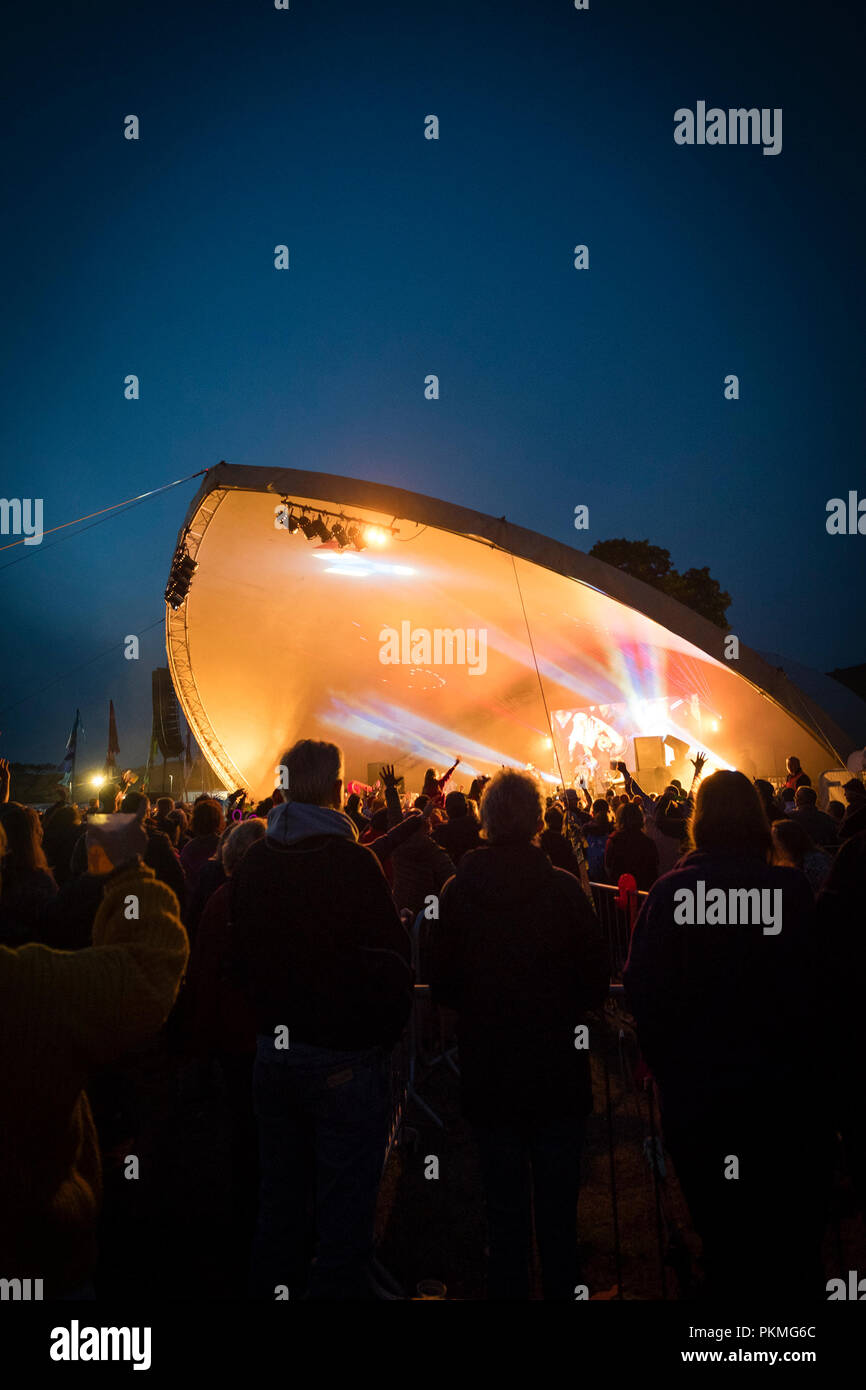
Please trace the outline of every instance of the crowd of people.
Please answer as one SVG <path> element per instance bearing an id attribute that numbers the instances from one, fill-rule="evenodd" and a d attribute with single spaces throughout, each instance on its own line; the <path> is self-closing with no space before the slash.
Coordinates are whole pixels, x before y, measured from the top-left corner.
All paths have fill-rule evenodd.
<path id="1" fill-rule="evenodd" d="M 102 1158 L 110 1146 L 125 1057 L 162 1033 L 186 1057 L 219 1068 L 229 1116 L 232 1232 L 255 1298 L 359 1299 L 401 1297 L 374 1252 L 374 1218 L 392 1110 L 392 1058 L 413 1008 L 412 925 L 425 921 L 432 998 L 456 1029 L 463 1109 L 480 1154 L 487 1214 L 489 1298 L 527 1299 L 533 1229 L 546 1299 L 571 1302 L 581 1281 L 576 1219 L 597 1015 L 609 993 L 609 945 L 593 906 L 593 885 L 629 882 L 643 894 L 623 983 L 643 1055 L 659 1097 L 667 1146 L 703 1248 L 707 1294 L 763 1291 L 820 1296 L 820 1253 L 831 1164 L 839 1144 L 861 1203 L 866 1189 L 866 1142 L 858 1077 L 863 1030 L 854 1010 L 833 1008 L 835 980 L 861 964 L 866 873 L 866 786 L 853 777 L 825 812 L 796 756 L 781 787 L 726 770 L 704 778 L 705 757 L 697 754 L 692 781 L 649 794 L 621 763 L 622 790 L 594 799 L 584 786 L 547 795 L 530 773 L 509 769 L 449 790 L 459 760 L 440 777 L 430 768 L 416 797 L 387 764 L 376 787 L 347 789 L 340 748 L 302 739 L 282 756 L 289 789 L 249 806 L 243 793 L 185 803 L 109 783 L 84 812 L 63 795 L 42 814 L 10 799 L 8 767 L 0 762 L 0 1034 L 8 1064 L 0 1078 L 0 1276 L 44 1279 L 50 1297 L 92 1297 Z M 783 930 L 768 934 L 752 923 L 685 925 L 676 914 L 679 893 L 702 889 L 778 895 Z"/>

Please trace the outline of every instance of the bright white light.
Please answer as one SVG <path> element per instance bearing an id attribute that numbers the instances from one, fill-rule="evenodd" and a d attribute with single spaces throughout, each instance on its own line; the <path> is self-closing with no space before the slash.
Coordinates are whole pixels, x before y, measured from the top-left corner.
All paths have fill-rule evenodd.
<path id="1" fill-rule="evenodd" d="M 91 778 L 92 785 L 97 788 L 101 787 L 105 782 L 105 776 L 101 774 L 96 774 Z"/>
<path id="2" fill-rule="evenodd" d="M 329 562 L 326 572 L 333 573 L 366 575 L 373 573 L 388 575 L 412 576 L 417 572 L 409 566 L 379 563 L 366 556 L 362 557 L 355 553 L 349 552 L 342 553 L 322 550 L 313 552 L 314 557 Z"/>
<path id="3" fill-rule="evenodd" d="M 363 538 L 367 545 L 382 547 L 388 543 L 389 537 L 387 532 L 381 527 L 371 525 L 364 528 Z"/>

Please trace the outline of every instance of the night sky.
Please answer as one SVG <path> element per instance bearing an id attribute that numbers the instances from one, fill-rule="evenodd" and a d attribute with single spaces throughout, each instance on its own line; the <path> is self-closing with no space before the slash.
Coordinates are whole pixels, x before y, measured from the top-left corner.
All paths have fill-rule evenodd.
<path id="1" fill-rule="evenodd" d="M 862 12 L 858 6 L 593 0 L 585 13 L 566 0 L 333 3 L 200 3 L 12 6 L 3 40 L 4 135 L 2 496 L 43 498 L 45 529 L 219 462 L 306 468 L 377 480 L 465 504 L 587 549 L 597 540 L 623 535 L 667 546 L 678 569 L 706 565 L 733 597 L 728 621 L 744 642 L 825 670 L 862 662 L 865 537 L 826 534 L 826 501 L 866 487 L 863 465 Z M 145 761 L 150 725 L 150 669 L 165 662 L 162 595 L 178 529 L 199 481 L 178 487 L 99 526 L 1 552 L 0 756 L 60 763 L 76 705 L 86 728 L 80 769 L 103 764 L 110 696 L 117 710 L 122 766 Z M 783 108 L 783 152 L 764 157 L 760 147 L 675 145 L 674 110 L 708 106 Z M 123 636 L 141 635 L 140 661 L 123 660 Z M 589 504 L 590 532 L 573 530 L 575 504 Z M 289 245 L 291 270 L 274 270 L 274 246 Z M 140 376 L 141 399 L 124 400 L 126 374 Z M 424 400 L 426 374 L 440 376 L 441 399 Z M 590 270 L 573 269 L 576 244 L 589 245 Z M 726 374 L 739 375 L 740 400 L 724 400 Z M 140 117 L 140 140 L 124 139 L 126 115 Z M 424 139 L 426 115 L 439 116 L 440 140 Z"/>

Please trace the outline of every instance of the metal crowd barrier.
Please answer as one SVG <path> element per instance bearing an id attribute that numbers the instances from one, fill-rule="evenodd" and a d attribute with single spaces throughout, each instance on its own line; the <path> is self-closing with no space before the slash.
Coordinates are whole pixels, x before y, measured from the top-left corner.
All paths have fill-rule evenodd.
<path id="1" fill-rule="evenodd" d="M 632 931 L 642 903 L 648 896 L 647 892 L 637 890 L 634 880 L 630 875 L 623 875 L 617 885 L 590 883 L 596 914 L 607 938 L 610 958 L 611 982 L 618 987 L 615 992 L 621 993 L 622 973 L 628 956 Z"/>
<path id="2" fill-rule="evenodd" d="M 633 880 L 625 877 L 617 885 L 590 883 L 593 905 L 608 942 L 611 966 L 610 998 L 604 1012 L 605 1040 L 599 1051 L 603 1076 L 605 1121 L 611 1207 L 611 1235 L 615 1298 L 625 1298 L 618 1187 L 616 1130 L 619 1111 L 622 1126 L 637 1123 L 654 1216 L 659 1295 L 663 1300 L 671 1297 L 669 1271 L 676 1271 L 681 1294 L 690 1284 L 690 1257 L 672 1208 L 667 1182 L 667 1164 L 658 1122 L 654 1084 L 641 1063 L 634 1030 L 624 1005 L 621 979 L 636 918 L 647 893 L 638 891 Z M 422 911 L 410 927 L 415 984 L 413 1006 L 408 1026 L 392 1057 L 391 1116 L 385 1162 L 399 1139 L 410 1099 L 440 1128 L 445 1128 L 441 1118 L 418 1092 L 415 1078 L 419 1067 L 426 1073 L 441 1063 L 459 1075 L 455 1030 L 456 1014 L 432 1003 L 429 984 L 429 935 L 437 924 L 426 920 Z M 611 1065 L 611 1054 L 615 1051 L 616 1061 Z"/>
<path id="3" fill-rule="evenodd" d="M 404 1035 L 392 1054 L 391 1073 L 391 1114 L 385 1160 L 398 1140 L 407 1102 L 410 1098 L 440 1129 L 444 1127 L 440 1116 L 420 1094 L 415 1083 L 419 1066 L 426 1074 L 442 1063 L 458 1076 L 456 1032 L 456 1016 L 453 1011 L 434 1004 L 430 996 L 430 934 L 435 928 L 435 921 L 428 920 L 422 910 L 409 927 L 411 943 L 411 962 L 415 978 L 413 1008 Z M 591 883 L 594 908 L 607 938 L 611 964 L 611 991 L 621 995 L 621 975 L 628 953 L 631 932 L 645 892 L 638 892 L 632 880 L 625 875 L 617 886 Z"/>
<path id="4" fill-rule="evenodd" d="M 635 1028 L 623 998 L 622 975 L 635 922 L 647 892 L 639 892 L 633 882 L 621 880 L 618 885 L 590 883 L 594 907 L 609 944 L 611 968 L 610 992 L 602 1017 L 603 1041 L 594 1054 L 599 1059 L 604 1097 L 604 1116 L 611 1213 L 611 1254 L 614 1283 L 609 1297 L 627 1298 L 617 1169 L 629 1161 L 621 1146 L 639 1141 L 647 1192 L 648 1215 L 652 1215 L 658 1295 L 662 1300 L 695 1296 L 693 1258 L 686 1239 L 688 1223 L 683 1202 L 671 1191 L 668 1162 L 660 1127 L 655 1084 L 641 1058 Z M 444 1128 L 442 1120 L 416 1089 L 416 1069 L 420 1066 L 425 1072 L 442 1063 L 459 1075 L 453 1012 L 432 1004 L 429 985 L 429 933 L 437 924 L 426 922 L 422 912 L 411 926 L 412 962 L 415 971 L 414 1002 L 409 1024 L 394 1054 L 392 1073 L 392 1114 L 386 1157 L 399 1138 L 409 1099 L 415 1102 L 438 1127 Z"/>

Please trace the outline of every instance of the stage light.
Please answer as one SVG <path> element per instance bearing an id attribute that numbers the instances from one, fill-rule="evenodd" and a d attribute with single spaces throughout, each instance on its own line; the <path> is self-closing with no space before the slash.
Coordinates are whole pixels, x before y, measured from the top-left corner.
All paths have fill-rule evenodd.
<path id="1" fill-rule="evenodd" d="M 331 533 L 320 514 L 313 523 L 311 529 L 308 539 L 316 536 L 324 543 L 331 541 Z"/>
<path id="2" fill-rule="evenodd" d="M 316 529 L 316 523 L 312 517 L 304 516 L 300 518 L 299 525 L 302 532 L 307 540 L 312 539 L 317 534 Z"/>
<path id="3" fill-rule="evenodd" d="M 100 774 L 97 774 L 92 777 L 91 782 L 94 787 L 98 789 L 98 788 L 102 787 L 106 779 L 104 775 Z"/>
<path id="4" fill-rule="evenodd" d="M 367 544 L 379 547 L 385 546 L 388 541 L 388 533 L 382 528 L 377 526 L 369 525 L 364 529 L 364 538 Z"/>
<path id="5" fill-rule="evenodd" d="M 714 719 L 710 722 L 710 727 L 713 732 L 717 732 L 719 728 L 719 721 Z"/>
<path id="6" fill-rule="evenodd" d="M 337 521 L 332 528 L 331 534 L 333 539 L 337 543 L 341 550 L 348 546 L 349 542 L 348 534 L 343 524 Z"/>
<path id="7" fill-rule="evenodd" d="M 187 596 L 194 575 L 198 567 L 198 562 L 191 557 L 184 549 L 179 548 L 174 555 L 167 585 L 164 596 L 165 600 L 175 611 L 181 607 Z"/>
<path id="8" fill-rule="evenodd" d="M 362 536 L 361 530 L 359 524 L 353 524 L 348 527 L 347 534 L 348 542 L 353 546 L 355 550 L 360 551 L 366 548 L 365 542 Z"/>
<path id="9" fill-rule="evenodd" d="M 290 534 L 294 534 L 299 530 L 300 524 L 300 518 L 293 513 L 289 513 L 286 518 L 285 527 Z"/>

